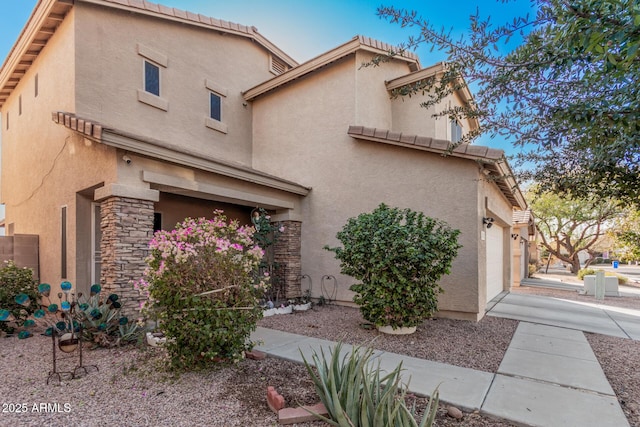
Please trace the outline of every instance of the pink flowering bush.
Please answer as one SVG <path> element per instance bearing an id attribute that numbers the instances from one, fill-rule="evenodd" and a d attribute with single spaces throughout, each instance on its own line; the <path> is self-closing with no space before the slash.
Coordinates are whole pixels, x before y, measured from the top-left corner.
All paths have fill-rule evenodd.
<path id="1" fill-rule="evenodd" d="M 154 313 L 159 323 L 159 327 L 168 339 L 166 345 L 174 368 L 181 369 L 203 367 L 216 362 L 234 362 L 240 360 L 244 351 L 250 349 L 249 336 L 262 314 L 259 299 L 267 285 L 267 277 L 257 277 L 256 271 L 265 252 L 253 241 L 254 227 L 240 226 L 236 221 L 228 222 L 222 211 L 216 211 L 213 219 L 187 219 L 171 231 L 157 231 L 150 243 L 151 252 L 146 261 L 148 266 L 143 279 L 135 285 L 148 297 L 143 309 L 148 313 Z"/>

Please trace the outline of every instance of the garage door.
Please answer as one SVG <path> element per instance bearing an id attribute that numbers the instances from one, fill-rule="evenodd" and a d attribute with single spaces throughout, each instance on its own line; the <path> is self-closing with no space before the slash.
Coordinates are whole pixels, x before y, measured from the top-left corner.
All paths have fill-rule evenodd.
<path id="1" fill-rule="evenodd" d="M 503 228 L 495 224 L 490 228 L 486 228 L 486 243 L 487 263 L 486 267 L 487 281 L 487 302 L 503 291 L 503 274 L 504 270 L 503 259 L 504 252 L 503 233 Z"/>

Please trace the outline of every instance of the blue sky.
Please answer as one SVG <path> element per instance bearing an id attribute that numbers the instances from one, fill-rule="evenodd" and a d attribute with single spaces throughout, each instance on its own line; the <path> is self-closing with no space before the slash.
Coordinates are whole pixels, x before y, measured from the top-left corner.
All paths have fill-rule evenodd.
<path id="1" fill-rule="evenodd" d="M 387 0 L 334 0 L 312 1 L 290 0 L 242 0 L 226 1 L 200 0 L 157 0 L 162 4 L 225 20 L 256 27 L 262 35 L 274 43 L 299 62 L 304 62 L 351 39 L 354 35 L 364 35 L 394 45 L 405 42 L 411 34 L 415 34 L 415 29 L 403 28 L 378 17 L 375 10 L 381 5 L 414 10 L 420 15 L 447 29 L 453 29 L 453 34 L 461 34 L 468 28 L 470 16 L 478 10 L 483 17 L 490 16 L 494 24 L 500 24 L 531 12 L 530 0 L 512 0 L 506 4 L 500 0 L 464 0 L 453 3 L 430 0 Z M 38 0 L 3 0 L 0 4 L 0 57 L 3 62 L 28 19 Z M 423 46 L 417 51 L 423 68 L 446 58 L 441 52 L 430 52 L 429 46 Z M 483 137 L 477 143 L 503 149 L 509 153 L 512 149 L 510 145 L 500 140 L 491 141 Z"/>

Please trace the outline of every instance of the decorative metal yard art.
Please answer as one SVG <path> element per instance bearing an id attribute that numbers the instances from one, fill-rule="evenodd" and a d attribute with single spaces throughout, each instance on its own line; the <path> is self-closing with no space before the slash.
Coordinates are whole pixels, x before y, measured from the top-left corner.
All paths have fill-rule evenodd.
<path id="1" fill-rule="evenodd" d="M 49 297 L 51 287 L 47 284 L 40 284 L 39 289 L 44 301 L 45 297 L 49 301 L 44 318 L 47 312 L 61 320 L 52 325 L 45 331 L 45 335 L 50 335 L 52 339 L 52 369 L 49 373 L 46 383 L 56 377 L 60 383 L 64 375 L 74 379 L 78 377 L 83 373 L 88 374 L 90 368 L 99 370 L 96 365 L 83 365 L 83 323 L 76 320 L 77 315 L 76 311 L 79 306 L 78 298 L 82 298 L 82 293 L 76 294 L 72 292 L 72 283 L 65 281 L 60 284 L 62 292 L 57 294 L 60 304 L 59 310 L 56 304 L 51 304 Z M 78 362 L 72 371 L 58 371 L 58 361 L 77 357 Z M 58 355 L 57 350 L 70 355 L 66 356 Z M 96 293 L 92 285 L 92 296 L 99 292 L 99 285 Z"/>
<path id="2" fill-rule="evenodd" d="M 76 294 L 72 292 L 72 286 L 71 282 L 63 281 L 60 286 L 62 291 L 57 294 L 60 304 L 52 303 L 50 299 L 51 285 L 44 283 L 39 285 L 38 290 L 42 298 L 41 308 L 37 310 L 21 325 L 23 329 L 18 334 L 19 339 L 29 338 L 33 335 L 31 330 L 38 323 L 43 324 L 46 328 L 43 335 L 52 337 L 52 369 L 49 373 L 46 381 L 47 385 L 52 378 L 57 378 L 60 382 L 63 377 L 76 378 L 83 373 L 87 374 L 90 368 L 98 369 L 96 365 L 83 365 L 83 323 L 78 321 L 77 308 L 87 309 L 90 304 L 77 302 L 82 297 L 82 293 Z M 77 357 L 77 363 L 74 369 L 69 371 L 62 371 L 58 369 L 58 362 L 65 359 L 72 359 Z M 16 304 L 28 307 L 30 303 L 30 297 L 25 294 L 20 294 L 15 297 Z M 0 321 L 11 322 L 17 319 L 7 310 L 0 309 Z M 95 284 L 92 288 L 92 295 L 99 293 L 101 288 Z M 69 356 L 60 356 L 59 352 Z"/>
<path id="3" fill-rule="evenodd" d="M 72 283 L 65 281 L 60 284 L 61 292 L 57 293 L 59 304 L 50 301 L 51 285 L 44 283 L 39 285 L 38 290 L 41 297 L 41 308 L 34 311 L 26 309 L 33 306 L 30 296 L 21 293 L 15 297 L 16 304 L 23 307 L 20 311 L 0 309 L 0 322 L 14 322 L 20 331 L 17 338 L 22 339 L 31 337 L 33 328 L 38 322 L 46 327 L 44 335 L 52 338 L 52 346 L 53 368 L 47 379 L 47 385 L 52 377 L 60 380 L 64 377 L 74 378 L 88 373 L 91 368 L 99 369 L 94 365 L 85 365 L 83 361 L 83 341 L 90 342 L 92 346 L 112 347 L 136 341 L 138 337 L 138 327 L 137 323 L 120 314 L 121 304 L 117 294 L 110 294 L 105 299 L 101 293 L 101 285 L 93 284 L 88 298 L 81 293 L 72 292 Z M 65 371 L 59 369 L 59 362 L 65 359 L 72 360 L 78 358 L 74 369 Z M 23 322 L 16 318 L 19 311 L 27 319 Z"/>

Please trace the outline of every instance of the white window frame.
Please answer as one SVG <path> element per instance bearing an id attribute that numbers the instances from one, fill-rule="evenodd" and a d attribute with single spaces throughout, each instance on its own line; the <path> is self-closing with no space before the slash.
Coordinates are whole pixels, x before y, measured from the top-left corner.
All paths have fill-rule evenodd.
<path id="1" fill-rule="evenodd" d="M 458 143 L 462 139 L 463 133 L 463 128 L 459 121 L 456 119 L 452 119 L 450 123 L 451 138 L 451 142 L 454 143 Z"/>

